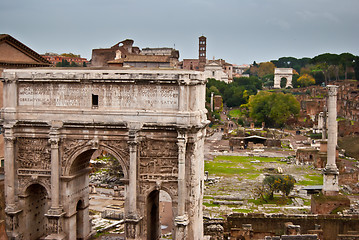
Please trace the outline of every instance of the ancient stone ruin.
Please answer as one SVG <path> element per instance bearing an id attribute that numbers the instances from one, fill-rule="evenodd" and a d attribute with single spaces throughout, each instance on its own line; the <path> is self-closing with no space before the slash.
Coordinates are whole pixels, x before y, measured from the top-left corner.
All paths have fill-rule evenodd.
<path id="1" fill-rule="evenodd" d="M 201 73 L 190 71 L 158 70 L 30 70 L 5 70 L 3 74 L 4 92 L 4 120 L 5 152 L 6 218 L 8 236 L 12 239 L 80 239 L 88 237 L 91 232 L 91 225 L 89 219 L 89 162 L 92 155 L 98 149 L 108 152 L 119 161 L 123 171 L 125 186 L 125 229 L 126 239 L 157 239 L 159 235 L 159 190 L 167 192 L 172 200 L 174 229 L 172 230 L 174 239 L 203 239 L 202 203 L 204 171 L 203 154 L 203 145 L 207 121 L 205 105 L 205 81 Z"/>

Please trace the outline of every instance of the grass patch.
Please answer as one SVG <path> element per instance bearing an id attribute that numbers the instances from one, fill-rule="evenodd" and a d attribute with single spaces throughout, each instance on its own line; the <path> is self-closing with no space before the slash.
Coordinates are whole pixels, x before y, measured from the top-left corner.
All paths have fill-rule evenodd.
<path id="1" fill-rule="evenodd" d="M 233 209 L 233 212 L 242 213 L 250 213 L 254 210 L 248 209 Z"/>
<path id="2" fill-rule="evenodd" d="M 248 202 L 258 206 L 259 205 L 267 204 L 284 205 L 289 205 L 293 203 L 292 199 L 290 198 L 284 198 L 280 196 L 274 196 L 274 198 L 272 199 L 267 199 L 267 202 L 261 199 L 249 199 Z"/>
<path id="3" fill-rule="evenodd" d="M 273 162 L 285 164 L 286 163 L 278 161 L 280 158 L 253 157 L 238 156 L 217 156 L 211 161 L 205 161 L 205 170 L 212 174 L 223 176 L 238 174 L 250 174 L 249 178 L 254 179 L 259 176 L 259 171 L 254 167 L 259 165 L 259 166 L 263 163 Z M 261 161 L 257 163 L 251 163 L 255 160 Z"/>
<path id="4" fill-rule="evenodd" d="M 203 205 L 207 207 L 218 207 L 221 205 L 217 204 L 209 203 L 204 202 Z"/>
<path id="5" fill-rule="evenodd" d="M 233 118 L 238 118 L 242 116 L 241 110 L 239 109 L 234 109 L 230 111 L 229 110 L 229 115 Z"/>
<path id="6" fill-rule="evenodd" d="M 302 205 L 307 206 L 311 206 L 311 200 L 309 199 L 304 199 L 304 204 Z"/>
<path id="7" fill-rule="evenodd" d="M 246 179 L 253 180 L 260 176 L 260 174 L 252 173 L 254 174 L 248 174 L 246 177 Z"/>
<path id="8" fill-rule="evenodd" d="M 306 174 L 305 176 L 306 180 L 297 181 L 299 182 L 296 184 L 303 185 L 322 185 L 323 183 L 323 176 L 321 175 L 312 175 Z"/>
<path id="9" fill-rule="evenodd" d="M 203 196 L 203 199 L 213 199 L 213 196 Z"/>

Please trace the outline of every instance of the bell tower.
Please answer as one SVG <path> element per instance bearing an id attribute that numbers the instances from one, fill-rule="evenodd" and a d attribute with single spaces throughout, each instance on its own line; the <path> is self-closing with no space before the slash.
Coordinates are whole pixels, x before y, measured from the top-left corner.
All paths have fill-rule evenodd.
<path id="1" fill-rule="evenodd" d="M 204 71 L 204 67 L 206 63 L 206 37 L 204 36 L 200 36 L 199 39 L 199 69 L 200 71 Z"/>

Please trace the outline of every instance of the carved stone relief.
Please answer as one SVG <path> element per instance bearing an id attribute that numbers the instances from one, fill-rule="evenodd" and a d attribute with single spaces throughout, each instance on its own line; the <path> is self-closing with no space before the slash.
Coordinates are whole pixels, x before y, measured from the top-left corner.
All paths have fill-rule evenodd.
<path id="1" fill-rule="evenodd" d="M 19 191 L 20 193 L 24 193 L 26 190 L 26 188 L 32 184 L 42 184 L 45 188 L 46 190 L 50 190 L 51 188 L 51 178 L 49 177 L 39 177 L 35 175 L 31 175 L 33 176 L 20 176 L 18 180 L 19 186 Z M 51 192 L 47 192 L 48 197 L 49 196 Z"/>
<path id="2" fill-rule="evenodd" d="M 141 141 L 140 148 L 140 157 L 177 157 L 178 152 L 178 148 L 176 142 L 172 141 L 164 140 L 154 140 L 146 139 L 143 141 Z"/>
<path id="3" fill-rule="evenodd" d="M 152 140 L 147 141 L 142 141 L 140 145 L 140 153 L 139 174 L 141 180 L 177 180 L 178 170 L 178 166 L 177 147 L 176 142 Z"/>
<path id="4" fill-rule="evenodd" d="M 36 138 L 38 139 L 30 138 L 18 138 L 17 145 L 17 160 L 20 168 L 41 169 L 51 169 L 51 151 L 50 146 L 48 143 L 48 139 L 44 139 Z"/>

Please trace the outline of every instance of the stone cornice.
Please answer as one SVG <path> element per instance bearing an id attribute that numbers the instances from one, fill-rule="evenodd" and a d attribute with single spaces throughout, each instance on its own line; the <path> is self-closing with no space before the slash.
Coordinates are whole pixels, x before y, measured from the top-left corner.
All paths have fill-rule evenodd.
<path id="1" fill-rule="evenodd" d="M 155 71 L 151 70 L 121 70 L 104 70 L 82 69 L 26 69 L 28 70 L 20 69 L 5 69 L 3 73 L 3 79 L 13 79 L 22 82 L 34 81 L 37 82 L 52 82 L 56 81 L 61 82 L 110 82 L 133 83 L 139 83 L 143 82 L 147 84 L 169 84 L 190 85 L 205 84 L 206 81 L 202 72 L 183 70 L 162 70 L 160 69 Z"/>

